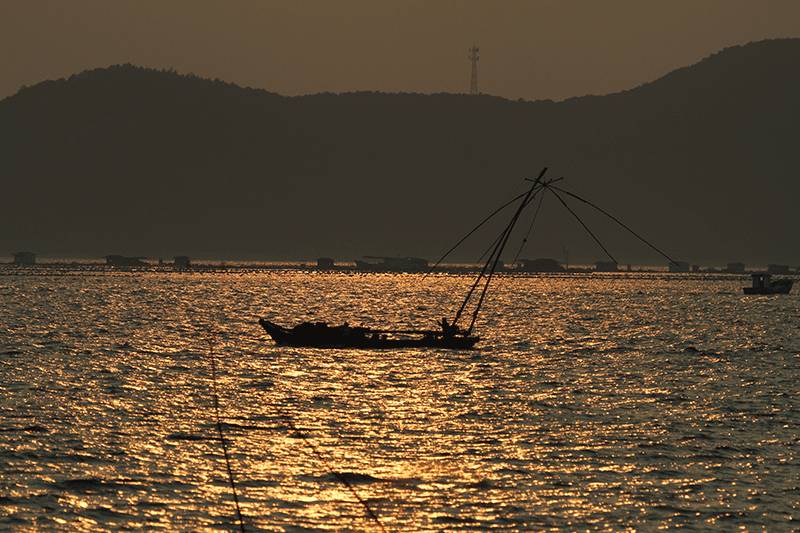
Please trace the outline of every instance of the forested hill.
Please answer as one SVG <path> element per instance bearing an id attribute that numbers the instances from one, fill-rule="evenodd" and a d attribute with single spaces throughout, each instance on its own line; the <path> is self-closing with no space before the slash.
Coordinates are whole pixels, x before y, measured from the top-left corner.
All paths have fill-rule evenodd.
<path id="1" fill-rule="evenodd" d="M 512 101 L 490 96 L 354 93 L 287 97 L 218 81 L 125 65 L 99 69 L 25 88 L 0 103 L 0 175 L 3 179 L 5 224 L 0 225 L 0 256 L 25 248 L 47 255 L 89 256 L 116 253 L 156 257 L 180 254 L 220 258 L 304 259 L 325 255 L 348 260 L 365 254 L 435 256 L 499 203 L 524 187 L 523 179 L 548 165 L 553 176 L 565 176 L 564 187 L 598 202 L 678 258 L 704 265 L 739 260 L 752 264 L 779 262 L 800 265 L 798 194 L 800 190 L 800 38 L 759 42 L 727 49 L 652 82 L 621 93 L 554 101 Z M 546 199 L 532 241 L 522 255 L 562 257 L 565 246 L 573 262 L 603 259 L 602 253 L 552 197 Z M 660 259 L 627 235 L 575 205 L 621 262 L 661 263 Z M 474 260 L 493 237 L 481 235 L 455 259 Z"/>

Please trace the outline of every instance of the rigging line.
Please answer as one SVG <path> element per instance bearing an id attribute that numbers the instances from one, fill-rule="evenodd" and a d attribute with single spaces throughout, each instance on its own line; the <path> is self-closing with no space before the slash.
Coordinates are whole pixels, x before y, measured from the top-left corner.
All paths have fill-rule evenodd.
<path id="1" fill-rule="evenodd" d="M 423 280 L 428 277 L 435 268 L 440 265 L 442 261 L 476 231 L 497 214 L 513 203 L 513 202 L 526 195 L 525 192 L 516 196 L 499 207 L 487 216 L 477 225 L 441 256 L 423 277 Z"/>
<path id="2" fill-rule="evenodd" d="M 487 256 L 488 257 L 490 253 L 494 250 L 497 244 L 503 237 L 504 233 L 500 233 L 491 244 L 481 255 L 476 262 L 481 264 Z"/>
<path id="3" fill-rule="evenodd" d="M 495 249 L 502 244 L 504 236 L 507 241 L 507 235 L 522 211 L 528 203 L 528 202 L 538 185 L 540 189 L 545 185 L 540 185 L 540 182 L 549 168 L 545 166 L 535 180 L 530 180 L 526 178 L 527 181 L 533 181 L 531 188 L 525 193 L 524 198 L 511 221 L 505 228 L 497 242 Z M 475 289 L 484 275 L 491 261 L 491 256 L 477 277 L 467 294 L 453 320 L 453 325 L 456 324 L 468 303 Z M 488 288 L 488 283 L 483 292 Z M 519 199 L 519 195 L 514 199 Z"/>
<path id="4" fill-rule="evenodd" d="M 480 272 L 471 286 L 467 294 L 457 312 L 451 324 L 456 325 L 469 302 L 475 290 L 486 273 L 498 248 L 509 231 L 511 224 L 508 224 L 492 244 L 492 252 Z M 519 210 L 525 207 L 527 204 L 524 199 Z M 529 194 L 537 186 L 535 185 L 525 194 Z"/>
<path id="5" fill-rule="evenodd" d="M 472 331 L 480 309 L 487 293 L 489 285 L 492 279 L 502 252 L 510 236 L 511 232 L 523 209 L 528 203 L 524 203 L 520 208 L 504 233 L 500 244 L 495 250 L 487 263 L 491 262 L 492 266 L 478 301 L 472 315 L 470 323 L 466 334 L 469 335 Z"/>
<path id="6" fill-rule="evenodd" d="M 484 265 L 480 273 L 476 278 L 461 305 L 454 318 L 452 324 L 456 325 L 472 296 L 475 290 L 488 269 L 497 249 L 508 231 L 508 226 L 506 226 L 500 236 L 496 239 L 493 250 L 489 258 Z"/>
<path id="7" fill-rule="evenodd" d="M 223 432 L 220 413 L 219 398 L 217 384 L 216 359 L 213 349 L 213 341 L 209 338 L 209 356 L 211 361 L 213 405 L 215 410 L 216 426 L 219 438 L 223 451 L 228 477 L 232 492 L 240 530 L 243 533 L 245 532 L 245 528 L 235 484 L 234 475 L 228 450 L 227 442 Z"/>
<path id="8" fill-rule="evenodd" d="M 555 181 L 560 181 L 558 180 L 553 180 L 549 182 L 542 183 L 534 193 L 528 200 L 525 204 L 525 208 L 526 207 L 533 202 L 538 194 L 543 193 L 546 189 L 546 184 Z M 484 257 L 487 257 L 491 250 L 493 250 L 497 242 L 503 237 L 501 233 L 483 253 L 478 259 L 477 262 L 479 263 L 483 261 Z M 538 213 L 538 207 L 537 210 Z"/>
<path id="9" fill-rule="evenodd" d="M 484 285 L 483 289 L 472 315 L 469 327 L 467 329 L 466 335 L 469 335 L 472 331 L 474 325 L 477 318 L 477 315 L 483 302 L 490 283 L 495 271 L 497 263 L 502 252 L 502 246 L 504 246 L 510 232 L 507 231 L 504 235 L 503 245 L 496 249 L 489 261 L 491 262 L 493 257 L 492 267 Z"/>
<path id="10" fill-rule="evenodd" d="M 464 301 L 458 311 L 454 319 L 454 326 L 460 317 L 467 305 L 479 283 L 485 274 L 490 264 L 500 243 L 506 235 L 508 228 L 500 233 L 487 249 L 483 253 L 476 262 L 481 263 L 485 257 L 489 256 L 482 270 L 471 287 Z M 538 187 L 538 191 L 534 185 L 535 194 L 524 202 L 523 209 L 532 202 L 536 195 L 540 192 L 544 190 L 544 183 Z"/>
<path id="11" fill-rule="evenodd" d="M 439 266 L 446 257 L 451 253 L 476 231 L 492 218 L 517 200 L 525 196 L 529 191 L 525 191 L 512 198 L 496 209 L 486 217 L 440 257 L 428 270 L 422 278 L 424 280 L 432 273 L 435 268 Z M 544 188 L 544 183 L 538 187 Z"/>
<path id="12" fill-rule="evenodd" d="M 551 191 L 561 203 L 576 219 L 590 235 L 594 240 L 603 250 L 610 259 L 615 263 L 617 263 L 617 261 L 609 251 L 605 247 L 596 236 L 581 219 L 568 205 L 554 189 L 551 189 Z"/>
<path id="13" fill-rule="evenodd" d="M 547 170 L 545 166 L 536 179 L 533 185 L 515 213 L 506 229 L 502 240 L 494 255 L 494 259 L 491 270 L 488 276 L 480 297 L 474 310 L 466 335 L 471 334 L 479 312 L 484 300 L 499 260 L 513 230 L 523 211 L 532 200 L 535 194 L 536 188 L 539 184 Z"/>
<path id="14" fill-rule="evenodd" d="M 564 193 L 594 208 L 614 221 L 632 234 L 641 241 L 654 250 L 673 264 L 678 264 L 665 253 L 637 233 L 613 215 L 591 202 L 575 194 L 561 188 L 553 186 L 552 188 Z"/>
<path id="15" fill-rule="evenodd" d="M 290 428 L 298 435 L 313 453 L 313 454 L 324 466 L 328 473 L 332 475 L 349 490 L 356 500 L 363 506 L 371 520 L 375 522 L 379 529 L 384 533 L 386 533 L 386 530 L 376 514 L 362 497 L 358 493 L 352 484 L 340 473 L 333 469 L 331 465 L 320 451 L 294 423 L 290 416 L 284 415 Z"/>
<path id="16" fill-rule="evenodd" d="M 536 220 L 541 209 L 544 198 L 546 192 L 546 188 L 542 193 L 530 224 L 528 231 L 520 244 L 520 246 L 512 262 L 512 263 L 516 263 L 526 243 L 528 242 L 529 238 L 532 234 Z"/>
<path id="17" fill-rule="evenodd" d="M 499 235 L 493 243 L 492 250 L 482 269 L 476 278 L 462 303 L 453 320 L 453 326 L 457 323 L 480 282 L 485 275 L 496 254 L 497 250 L 501 247 L 503 242 L 514 223 L 509 223 Z M 523 201 L 518 211 L 519 212 L 527 205 L 526 198 Z M 536 187 L 535 183 L 531 190 L 528 191 L 527 195 Z M 485 292 L 486 288 L 482 291 Z"/>

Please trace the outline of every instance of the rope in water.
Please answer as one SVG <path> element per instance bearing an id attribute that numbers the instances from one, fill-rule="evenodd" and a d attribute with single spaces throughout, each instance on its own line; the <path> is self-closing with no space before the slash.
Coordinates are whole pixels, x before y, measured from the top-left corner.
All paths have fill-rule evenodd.
<path id="1" fill-rule="evenodd" d="M 217 378 L 216 359 L 213 349 L 213 341 L 209 339 L 209 356 L 211 361 L 213 402 L 215 411 L 216 427 L 218 435 L 223 451 L 229 481 L 232 493 L 239 525 L 239 529 L 243 533 L 245 532 L 245 528 L 235 484 L 234 475 L 228 450 L 227 440 L 224 435 L 221 421 L 219 399 L 217 384 Z"/>
<path id="2" fill-rule="evenodd" d="M 376 524 L 381 531 L 385 533 L 386 530 L 377 515 L 371 508 L 367 502 L 360 496 L 353 485 L 347 479 L 334 469 L 330 463 L 319 450 L 295 424 L 289 416 L 284 415 L 285 420 L 289 426 L 303 441 L 317 459 L 321 462 L 328 473 L 336 478 L 341 483 L 345 486 L 358 502 L 362 505 L 370 519 Z"/>
<path id="3" fill-rule="evenodd" d="M 229 481 L 235 506 L 240 532 L 245 533 L 244 519 L 241 510 L 235 483 L 235 478 L 228 450 L 227 440 L 224 435 L 221 419 L 219 397 L 217 383 L 217 377 L 216 358 L 213 351 L 213 341 L 209 340 L 209 356 L 211 361 L 212 379 L 212 391 L 215 414 L 217 433 L 222 446 Z M 293 422 L 290 417 L 283 415 L 289 426 L 304 442 L 312 452 L 315 457 L 322 463 L 329 474 L 333 476 L 349 490 L 354 497 L 364 508 L 368 516 L 378 527 L 383 533 L 387 532 L 376 514 L 369 505 L 358 493 L 355 488 L 347 479 L 334 469 L 318 449 Z"/>

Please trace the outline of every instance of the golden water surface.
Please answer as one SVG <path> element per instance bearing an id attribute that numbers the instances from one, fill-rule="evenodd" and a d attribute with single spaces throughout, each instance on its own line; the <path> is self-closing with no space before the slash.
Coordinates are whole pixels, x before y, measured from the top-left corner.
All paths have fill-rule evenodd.
<path id="1" fill-rule="evenodd" d="M 220 403 L 246 529 L 251 530 L 374 530 L 378 527 L 331 470 L 348 480 L 388 531 L 707 528 L 800 529 L 800 300 L 796 293 L 782 297 L 742 297 L 744 280 L 656 276 L 500 277 L 477 327 L 484 339 L 475 351 L 374 351 L 277 348 L 256 323 L 260 315 L 288 325 L 308 319 L 378 326 L 429 326 L 454 310 L 472 278 L 455 276 L 325 274 L 304 272 L 247 273 L 105 273 L 0 277 L 0 528 L 82 530 L 137 528 L 180 530 L 235 530 L 236 518 L 213 413 L 209 341 L 218 357 Z"/>

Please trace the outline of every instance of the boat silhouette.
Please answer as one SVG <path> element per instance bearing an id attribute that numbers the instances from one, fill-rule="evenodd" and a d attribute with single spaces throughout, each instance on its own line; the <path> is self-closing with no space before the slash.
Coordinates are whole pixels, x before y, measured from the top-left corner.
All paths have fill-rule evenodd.
<path id="1" fill-rule="evenodd" d="M 337 326 L 331 326 L 324 322 L 305 322 L 290 328 L 283 326 L 261 317 L 259 323 L 278 345 L 301 347 L 379 349 L 410 348 L 472 349 L 480 340 L 480 336 L 472 335 L 478 314 L 485 301 L 489 286 L 500 262 L 500 257 L 521 214 L 531 202 L 535 195 L 555 180 L 543 181 L 547 168 L 545 167 L 538 176 L 527 191 L 513 198 L 494 211 L 440 258 L 428 271 L 429 274 L 442 260 L 468 237 L 495 215 L 515 202 L 519 202 L 514 214 L 492 245 L 492 250 L 452 321 L 442 318 L 439 329 L 377 329 L 366 327 L 351 327 L 347 323 Z M 464 329 L 458 324 L 480 286 L 481 289 L 468 324 Z"/>
<path id="2" fill-rule="evenodd" d="M 760 295 L 788 294 L 793 286 L 793 280 L 786 278 L 772 280 L 770 273 L 755 273 L 751 274 L 752 278 L 752 287 L 743 287 L 744 294 L 749 295 L 759 294 Z"/>
<path id="3" fill-rule="evenodd" d="M 560 194 L 566 195 L 595 209 L 611 219 L 674 264 L 678 263 L 611 214 L 593 203 L 554 184 L 564 178 L 545 179 L 546 166 L 535 179 L 525 178 L 533 184 L 526 191 L 519 194 L 493 211 L 442 255 L 428 270 L 423 279 L 441 264 L 445 258 L 474 233 L 496 215 L 511 206 L 517 204 L 513 215 L 487 251 L 487 258 L 452 320 L 441 319 L 440 329 L 382 329 L 359 326 L 351 327 L 347 323 L 337 326 L 331 326 L 324 322 L 304 322 L 293 327 L 286 327 L 261 317 L 259 323 L 278 345 L 321 348 L 349 348 L 372 349 L 419 348 L 471 349 L 482 339 L 473 333 L 478 315 L 486 299 L 491 282 L 498 269 L 502 270 L 501 256 L 522 213 L 541 194 L 528 234 L 522 241 L 523 246 L 533 228 L 544 193 L 549 191 L 569 211 L 616 265 L 616 260 Z M 460 324 L 468 320 L 468 324 L 464 326 Z M 471 306 L 471 313 L 466 312 Z"/>
<path id="4" fill-rule="evenodd" d="M 363 327 L 351 327 L 347 323 L 337 326 L 331 326 L 324 322 L 305 322 L 291 328 L 287 328 L 262 318 L 259 323 L 278 345 L 298 347 L 332 348 L 383 349 L 417 348 L 472 349 L 481 337 L 455 332 L 447 333 L 443 330 L 386 330 Z"/>

